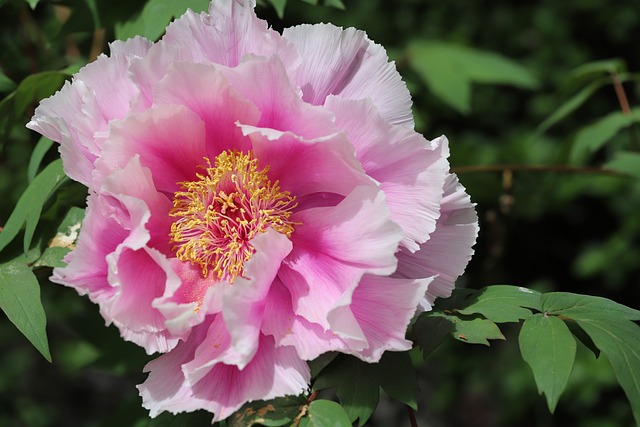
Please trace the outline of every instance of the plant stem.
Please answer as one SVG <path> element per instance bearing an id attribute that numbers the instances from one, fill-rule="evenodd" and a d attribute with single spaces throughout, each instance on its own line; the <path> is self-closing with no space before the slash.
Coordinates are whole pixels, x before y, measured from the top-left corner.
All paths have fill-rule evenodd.
<path id="1" fill-rule="evenodd" d="M 624 177 L 629 175 L 616 171 L 597 167 L 562 165 L 543 165 L 521 164 L 496 164 L 492 165 L 479 165 L 459 166 L 451 168 L 452 172 L 457 173 L 505 172 L 507 171 L 540 172 L 573 173 L 594 174 Z"/>
<path id="2" fill-rule="evenodd" d="M 417 421 L 416 419 L 414 410 L 411 407 L 407 406 L 407 410 L 410 423 L 411 427 L 418 427 Z"/>

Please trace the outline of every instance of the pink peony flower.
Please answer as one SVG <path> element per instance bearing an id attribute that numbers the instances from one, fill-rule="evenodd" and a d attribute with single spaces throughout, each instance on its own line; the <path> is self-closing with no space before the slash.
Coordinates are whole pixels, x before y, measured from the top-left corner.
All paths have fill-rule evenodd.
<path id="1" fill-rule="evenodd" d="M 300 393 L 307 388 L 310 374 L 306 362 L 329 350 L 352 354 L 368 362 L 377 362 L 384 351 L 402 351 L 411 348 L 404 331 L 417 310 L 429 309 L 435 298 L 448 296 L 470 258 L 477 231 L 477 217 L 467 194 L 449 171 L 447 141 L 443 136 L 430 142 L 413 130 L 410 95 L 383 48 L 370 41 L 363 32 L 323 24 L 292 27 L 278 35 L 254 15 L 253 2 L 242 0 L 214 0 L 207 15 L 189 12 L 169 25 L 163 39 L 154 44 L 142 38 L 111 43 L 111 56 L 102 56 L 84 68 L 54 96 L 42 101 L 28 127 L 58 142 L 66 173 L 89 188 L 86 216 L 77 248 L 67 256 L 67 267 L 54 269 L 52 281 L 74 288 L 97 304 L 107 324 L 116 324 L 123 338 L 154 352 L 166 353 L 146 365 L 150 377 L 139 387 L 144 405 L 154 416 L 163 411 L 180 412 L 203 408 L 214 413 L 214 420 L 222 420 L 247 401 Z"/>

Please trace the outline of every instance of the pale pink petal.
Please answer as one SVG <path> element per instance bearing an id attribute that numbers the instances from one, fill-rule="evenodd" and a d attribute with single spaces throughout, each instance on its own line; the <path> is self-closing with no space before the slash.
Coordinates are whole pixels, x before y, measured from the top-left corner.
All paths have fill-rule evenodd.
<path id="1" fill-rule="evenodd" d="M 294 82 L 303 90 L 303 99 L 315 105 L 323 105 L 328 95 L 337 95 L 349 99 L 371 99 L 382 116 L 391 123 L 413 127 L 413 121 L 411 109 L 411 98 L 405 84 L 396 70 L 394 62 L 389 62 L 385 49 L 368 39 L 364 32 L 351 28 L 343 29 L 330 24 L 304 25 L 285 29 L 282 36 L 294 44 L 303 59 L 300 66 L 290 68 Z"/>
<path id="2" fill-rule="evenodd" d="M 242 127 L 251 139 L 255 157 L 258 159 L 260 165 L 269 165 L 268 173 L 271 178 L 279 181 L 280 188 L 298 197 L 316 193 L 332 193 L 345 196 L 351 192 L 356 186 L 365 185 L 372 185 L 371 179 L 366 176 L 354 154 L 353 147 L 342 133 L 314 140 L 305 140 L 290 133 L 281 133 L 275 137 L 270 137 L 264 134 L 260 128 Z"/>
<path id="3" fill-rule="evenodd" d="M 436 221 L 440 214 L 440 204 L 442 197 L 442 184 L 449 168 L 447 157 L 449 153 L 446 138 L 442 137 L 430 142 L 421 135 L 406 127 L 393 126 L 379 115 L 371 100 L 349 100 L 331 96 L 326 100 L 327 108 L 335 113 L 337 126 L 346 131 L 350 142 L 354 145 L 357 157 L 367 174 L 380 183 L 382 189 L 386 194 L 392 220 L 401 226 L 405 234 L 402 244 L 412 252 L 418 249 L 418 244 L 425 242 L 436 227 Z"/>
<path id="4" fill-rule="evenodd" d="M 332 326 L 326 316 L 335 307 L 345 293 L 350 293 L 365 273 L 390 274 L 396 269 L 395 251 L 402 236 L 401 229 L 389 219 L 389 212 L 386 206 L 384 194 L 373 187 L 358 187 L 335 207 L 324 207 L 307 209 L 292 216 L 293 221 L 300 223 L 291 237 L 295 248 L 283 263 L 279 276 L 292 295 L 294 311 L 312 322 L 317 323 L 339 335 L 342 331 L 348 336 L 355 319 Z"/>
<path id="5" fill-rule="evenodd" d="M 446 297 L 450 296 L 455 284 L 455 280 L 462 274 L 474 251 L 472 247 L 475 243 L 478 232 L 478 221 L 473 204 L 455 175 L 451 174 L 447 177 L 444 187 L 441 216 L 438 221 L 436 230 L 417 252 L 411 253 L 403 249 L 398 255 L 398 269 L 396 274 L 400 277 L 411 278 L 423 278 L 438 275 L 429 286 L 425 299 L 421 305 L 428 310 L 437 297 Z"/>
<path id="6" fill-rule="evenodd" d="M 123 218 L 128 216 L 129 225 L 124 225 L 129 229 L 134 230 L 133 224 L 143 222 L 145 226 L 136 228 L 144 237 L 142 243 L 154 248 L 165 254 L 170 254 L 169 241 L 169 235 L 172 219 L 168 215 L 173 203 L 163 194 L 158 192 L 155 187 L 151 170 L 143 166 L 139 155 L 135 154 L 121 168 L 116 170 L 105 178 L 101 189 L 104 195 L 108 194 L 117 199 L 120 204 L 128 208 Z M 149 157 L 154 155 L 144 152 Z M 153 164 L 152 160 L 147 163 Z"/>
<path id="7" fill-rule="evenodd" d="M 254 11 L 255 0 L 217 0 L 210 3 L 209 13 L 197 14 L 189 10 L 180 18 L 176 20 L 167 27 L 166 33 L 160 43 L 177 47 L 183 60 L 188 60 L 194 62 L 210 62 L 232 67 L 237 66 L 245 56 L 250 54 L 268 57 L 274 55 L 286 59 L 286 63 L 295 63 L 297 55 L 294 48 L 276 32 L 268 28 L 267 23 L 257 18 Z"/>
<path id="8" fill-rule="evenodd" d="M 93 302 L 98 303 L 112 298 L 115 291 L 108 282 L 107 277 L 108 266 L 106 256 L 115 251 L 118 246 L 126 237 L 129 233 L 116 220 L 106 214 L 108 201 L 91 191 L 87 201 L 86 213 L 82 226 L 76 248 L 64 258 L 67 263 L 65 267 L 54 269 L 50 281 L 72 287 L 81 295 L 87 294 Z"/>
<path id="9" fill-rule="evenodd" d="M 415 314 L 416 307 L 423 297 L 433 278 L 415 279 L 401 279 L 369 275 L 365 275 L 358 286 L 354 291 L 350 308 L 357 320 L 366 338 L 368 346 L 364 350 L 351 353 L 370 363 L 378 362 L 384 351 L 405 351 L 411 349 L 412 343 L 404 338 L 408 324 Z"/>
<path id="10" fill-rule="evenodd" d="M 106 319 L 111 319 L 121 332 L 122 337 L 143 347 L 150 354 L 157 352 L 166 352 L 172 349 L 178 343 L 178 339 L 170 335 L 164 325 L 165 318 L 157 309 L 152 306 L 153 301 L 164 293 L 167 277 L 165 272 L 151 254 L 153 249 L 145 248 L 138 250 L 123 248 L 113 259 L 115 269 L 111 270 L 109 281 L 116 290 L 114 297 L 107 303 L 101 305 L 101 312 Z"/>
<path id="11" fill-rule="evenodd" d="M 138 88 L 129 78 L 129 66 L 132 60 L 145 53 L 148 45 L 140 38 L 127 42 L 115 43 L 111 57 L 101 55 L 93 62 L 82 68 L 73 78 L 72 83 L 67 83 L 53 96 L 41 101 L 27 127 L 40 133 L 61 144 L 61 153 L 64 160 L 65 172 L 72 178 L 88 186 L 91 185 L 91 171 L 93 163 L 100 154 L 102 149 L 101 144 L 107 132 L 110 121 L 123 118 L 129 113 L 131 101 L 138 96 Z"/>
<path id="12" fill-rule="evenodd" d="M 111 55 L 122 55 L 142 57 L 146 55 L 153 44 L 152 42 L 145 38 L 140 36 L 136 36 L 125 41 L 116 40 L 108 44 Z"/>
<path id="13" fill-rule="evenodd" d="M 205 280 L 202 276 L 202 269 L 187 262 L 173 258 L 168 260 L 166 268 L 168 280 L 164 295 L 154 300 L 153 305 L 162 313 L 166 320 L 165 325 L 173 336 L 184 336 L 195 326 L 204 322 L 206 314 L 219 312 L 222 308 L 223 286 L 211 275 Z"/>
<path id="14" fill-rule="evenodd" d="M 266 302 L 265 312 L 270 314 L 264 317 L 261 329 L 264 334 L 273 336 L 277 346 L 293 346 L 301 360 L 313 360 L 325 352 L 334 351 L 349 352 L 349 347 L 343 340 L 330 331 L 324 331 L 320 325 L 309 322 L 304 318 L 295 314 L 293 308 L 291 294 L 277 277 L 270 289 Z"/>
<path id="15" fill-rule="evenodd" d="M 158 105 L 142 113 L 132 114 L 122 121 L 114 123 L 100 160 L 96 163 L 95 180 L 100 182 L 113 171 L 124 167 L 132 157 L 139 156 L 141 165 L 149 169 L 153 181 L 149 184 L 151 189 L 164 192 L 172 196 L 180 187 L 179 182 L 196 180 L 197 166 L 204 163 L 204 158 L 207 154 L 205 143 L 205 126 L 201 119 L 186 107 L 175 105 Z"/>
<path id="16" fill-rule="evenodd" d="M 231 149 L 245 151 L 250 148 L 249 142 L 235 122 L 251 125 L 257 124 L 261 114 L 252 103 L 242 97 L 227 81 L 220 71 L 215 66 L 208 64 L 175 63 L 169 68 L 167 76 L 157 85 L 153 103 L 162 104 L 176 104 L 186 106 L 198 115 L 205 124 L 206 132 L 206 143 L 208 155 L 212 159 L 223 151 Z"/>
<path id="17" fill-rule="evenodd" d="M 178 47 L 165 44 L 158 42 L 152 46 L 144 57 L 135 58 L 131 61 L 130 70 L 130 77 L 137 86 L 140 92 L 137 98 L 132 101 L 132 111 L 143 111 L 149 108 L 153 104 L 153 100 L 155 89 L 158 83 L 166 74 L 169 67 L 172 63 L 182 61 Z"/>
<path id="18" fill-rule="evenodd" d="M 280 267 L 282 260 L 291 252 L 292 246 L 290 239 L 270 228 L 266 233 L 261 233 L 250 241 L 256 251 L 245 265 L 244 278 L 238 276 L 232 285 L 224 284 L 227 288 L 223 298 L 222 315 L 231 337 L 230 350 L 222 361 L 227 364 L 234 364 L 241 370 L 247 364 L 257 349 L 258 338 L 263 317 L 271 315 L 265 312 L 265 300 L 270 287 Z"/>
<path id="19" fill-rule="evenodd" d="M 259 341 L 259 348 L 251 362 L 242 370 L 235 366 L 219 363 L 212 367 L 208 373 L 192 385 L 192 391 L 194 398 L 207 402 L 202 407 L 207 410 L 214 413 L 214 422 L 225 419 L 246 402 L 256 400 L 266 400 L 287 395 L 297 395 L 303 392 L 308 386 L 310 374 L 307 364 L 299 358 L 292 347 L 275 347 L 273 337 L 268 337 L 261 335 Z"/>
<path id="20" fill-rule="evenodd" d="M 258 107 L 261 113 L 258 127 L 273 129 L 292 133 L 307 139 L 311 139 L 334 134 L 336 130 L 333 121 L 333 115 L 324 108 L 311 105 L 306 103 L 302 100 L 296 87 L 292 85 L 279 58 L 274 56 L 270 58 L 255 58 L 240 64 L 235 68 L 230 69 L 221 67 L 221 71 L 239 93 Z"/>
<path id="21" fill-rule="evenodd" d="M 143 407 L 150 410 L 150 417 L 155 417 L 163 411 L 168 411 L 174 413 L 183 412 L 191 412 L 201 408 L 205 402 L 193 396 L 190 385 L 186 381 L 181 366 L 193 359 L 196 350 L 208 332 L 209 323 L 194 327 L 188 339 L 184 342 L 179 343 L 173 350 L 149 362 L 144 368 L 144 372 L 150 372 L 147 379 L 143 384 L 136 386 L 139 390 Z"/>
<path id="22" fill-rule="evenodd" d="M 290 347 L 275 348 L 272 337 L 261 336 L 259 340 L 259 350 L 249 364 L 242 371 L 235 366 L 218 363 L 211 367 L 205 375 L 192 382 L 189 378 L 188 363 L 194 359 L 197 347 L 209 346 L 221 353 L 225 351 L 224 340 L 216 341 L 215 336 L 208 334 L 214 340 L 209 342 L 202 331 L 213 332 L 204 328 L 205 324 L 196 328 L 188 340 L 180 344 L 171 352 L 151 362 L 145 367 L 145 371 L 150 373 L 148 380 L 138 387 L 143 400 L 143 406 L 150 410 L 150 415 L 154 417 L 164 410 L 174 413 L 194 410 L 202 408 L 214 413 L 214 422 L 225 418 L 247 401 L 275 398 L 280 396 L 300 394 L 308 385 L 310 378 L 309 368 L 296 354 L 294 349 Z"/>
<path id="23" fill-rule="evenodd" d="M 94 146 L 93 137 L 92 122 L 83 111 L 83 93 L 87 89 L 80 83 L 73 84 L 66 82 L 62 88 L 52 97 L 42 100 L 30 122 L 26 126 L 28 128 L 40 133 L 52 140 L 60 143 L 60 151 L 65 172 L 69 177 L 86 185 L 91 183 L 91 173 L 96 156 L 92 151 L 96 151 Z"/>

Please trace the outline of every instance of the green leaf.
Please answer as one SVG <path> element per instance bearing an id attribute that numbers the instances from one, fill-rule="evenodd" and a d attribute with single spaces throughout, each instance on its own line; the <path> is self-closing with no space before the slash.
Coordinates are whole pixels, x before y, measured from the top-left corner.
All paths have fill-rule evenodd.
<path id="1" fill-rule="evenodd" d="M 588 156 L 602 147 L 619 132 L 632 124 L 640 121 L 640 109 L 636 108 L 631 111 L 631 115 L 616 111 L 609 114 L 599 119 L 595 122 L 581 129 L 575 136 L 570 153 L 570 160 L 573 164 L 584 162 Z"/>
<path id="2" fill-rule="evenodd" d="M 282 19 L 284 15 L 284 11 L 287 1 L 288 0 L 268 0 L 272 5 L 276 11 L 277 14 L 280 19 Z"/>
<path id="3" fill-rule="evenodd" d="M 497 325 L 493 321 L 476 316 L 471 316 L 448 314 L 436 311 L 430 311 L 422 314 L 415 324 L 413 330 L 416 335 L 419 344 L 425 341 L 429 342 L 428 336 L 432 331 L 425 329 L 434 323 L 420 319 L 424 317 L 428 318 L 432 317 L 444 319 L 452 325 L 448 328 L 442 324 L 437 325 L 441 331 L 448 330 L 451 336 L 457 340 L 472 344 L 477 344 L 490 345 L 488 340 L 499 339 L 505 339 Z M 427 334 L 427 338 L 423 337 L 422 334 Z"/>
<path id="4" fill-rule="evenodd" d="M 26 0 L 27 4 L 28 3 L 32 10 L 36 7 L 40 0 Z"/>
<path id="5" fill-rule="evenodd" d="M 541 293 L 526 288 L 506 285 L 493 285 L 481 289 L 471 298 L 471 302 L 465 307 L 458 312 L 466 315 L 479 314 L 496 323 L 511 322 L 517 322 L 528 317 L 532 314 L 528 308 L 540 310 Z"/>
<path id="6" fill-rule="evenodd" d="M 351 427 L 352 425 L 346 412 L 338 403 L 327 400 L 315 400 L 308 406 L 308 415 L 300 420 L 300 427 Z"/>
<path id="7" fill-rule="evenodd" d="M 34 267 L 39 267 L 43 266 L 50 267 L 63 267 L 67 264 L 63 260 L 66 255 L 74 248 L 79 235 L 80 228 L 85 214 L 85 210 L 77 207 L 71 207 L 57 229 L 57 233 L 39 258 L 34 262 Z"/>
<path id="8" fill-rule="evenodd" d="M 49 150 L 53 144 L 53 141 L 43 136 L 39 140 L 31 155 L 28 166 L 27 173 L 27 178 L 29 183 L 31 183 L 35 177 L 41 164 L 44 157 Z"/>
<path id="9" fill-rule="evenodd" d="M 453 320 L 455 331 L 451 334 L 457 340 L 473 344 L 481 344 L 489 346 L 490 344 L 488 340 L 500 339 L 504 340 L 505 338 L 496 324 L 488 319 L 477 318 L 467 319 L 455 316 L 449 316 Z"/>
<path id="10" fill-rule="evenodd" d="M 68 75 L 57 71 L 47 71 L 33 74 L 27 77 L 21 82 L 16 90 L 15 107 L 18 114 L 22 114 L 33 102 L 38 101 L 55 93 L 62 86 Z"/>
<path id="11" fill-rule="evenodd" d="M 596 358 L 599 358 L 600 354 L 600 351 L 591 338 L 577 323 L 573 322 L 565 322 L 572 334 L 577 338 L 593 353 Z"/>
<path id="12" fill-rule="evenodd" d="M 537 129 L 537 134 L 540 135 L 545 132 L 554 125 L 562 120 L 581 106 L 600 88 L 608 81 L 605 79 L 601 79 L 593 82 L 584 88 L 567 100 L 555 111 L 540 124 Z"/>
<path id="13" fill-rule="evenodd" d="M 1 72 L 0 73 L 0 93 L 4 93 L 13 91 L 16 87 L 16 85 L 11 79 Z"/>
<path id="14" fill-rule="evenodd" d="M 20 83 L 15 91 L 5 97 L 0 103 L 0 131 L 6 136 L 10 130 L 16 119 L 24 114 L 30 105 L 40 100 L 53 94 L 61 87 L 68 75 L 64 73 L 55 71 L 47 71 L 39 73 L 32 74 L 27 77 Z"/>
<path id="15" fill-rule="evenodd" d="M 561 315 L 576 320 L 587 319 L 585 320 L 602 319 L 623 319 L 633 321 L 640 320 L 640 311 L 623 305 L 606 298 L 601 297 L 562 292 L 545 293 L 542 297 L 542 311 L 548 314 Z"/>
<path id="16" fill-rule="evenodd" d="M 63 247 L 47 247 L 43 252 L 41 256 L 38 258 L 34 264 L 34 267 L 50 267 L 54 268 L 59 267 L 64 267 L 67 265 L 63 260 L 65 256 L 69 253 L 71 249 Z"/>
<path id="17" fill-rule="evenodd" d="M 600 80 L 604 75 L 607 81 L 611 81 L 609 77 L 610 73 L 622 73 L 626 71 L 626 69 L 624 61 L 618 58 L 613 58 L 615 59 L 602 60 L 591 62 L 580 66 L 571 71 L 568 75 L 564 87 L 580 85 L 588 81 L 592 81 L 595 79 Z"/>
<path id="18" fill-rule="evenodd" d="M 310 368 L 311 372 L 311 377 L 314 378 L 318 376 L 321 371 L 325 368 L 337 357 L 338 353 L 336 352 L 328 352 L 322 354 L 315 359 L 307 362 Z"/>
<path id="19" fill-rule="evenodd" d="M 377 406 L 379 397 L 379 364 L 369 364 L 351 356 L 340 355 L 326 368 L 322 371 L 314 385 L 314 389 L 320 390 L 336 386 L 337 390 L 337 396 L 352 422 L 359 418 L 359 426 L 363 425 L 369 418 Z"/>
<path id="20" fill-rule="evenodd" d="M 573 320 L 586 332 L 598 349 L 606 354 L 612 365 L 617 378 L 628 397 L 637 423 L 640 425 L 640 327 L 632 321 L 640 321 L 640 311 L 601 297 L 583 295 L 561 292 L 555 292 L 543 295 L 542 302 L 544 312 Z"/>
<path id="21" fill-rule="evenodd" d="M 30 268 L 26 263 L 16 260 L 0 265 L 0 307 L 9 319 L 46 359 L 51 362 L 51 357 L 46 332 L 46 316 L 40 298 L 40 290 L 38 281 Z"/>
<path id="22" fill-rule="evenodd" d="M 417 319 L 412 328 L 412 333 L 415 337 L 415 340 L 421 348 L 423 353 L 423 358 L 426 359 L 436 348 L 440 346 L 447 336 L 452 335 L 455 331 L 454 323 L 448 318 L 441 316 L 425 315 L 423 314 Z"/>
<path id="23" fill-rule="evenodd" d="M 58 187 L 67 179 L 62 168 L 62 161 L 58 159 L 48 165 L 33 181 L 28 187 L 20 198 L 17 204 L 6 223 L 4 228 L 0 234 L 0 251 L 16 237 L 23 225 L 26 225 L 23 243 L 25 253 L 29 249 L 34 232 L 44 204 Z"/>
<path id="24" fill-rule="evenodd" d="M 408 351 L 403 352 L 385 352 L 382 357 L 379 365 L 380 385 L 387 395 L 407 405 L 417 411 L 416 393 L 418 388 L 416 379 L 416 375 L 411 358 Z"/>
<path id="25" fill-rule="evenodd" d="M 550 412 L 554 412 L 558 401 L 567 384 L 574 363 L 576 350 L 576 342 L 570 331 L 563 321 L 556 317 L 538 313 L 525 320 L 519 335 L 519 343 L 522 356 L 532 369 L 539 393 L 545 394 Z"/>
<path id="26" fill-rule="evenodd" d="M 305 396 L 286 396 L 266 401 L 256 401 L 247 403 L 237 411 L 233 416 L 228 419 L 228 427 L 250 427 L 254 425 L 262 425 L 271 427 L 289 425 L 306 407 L 307 401 Z"/>
<path id="27" fill-rule="evenodd" d="M 589 319 L 584 317 L 576 321 L 592 339 L 598 348 L 605 353 L 611 364 L 618 380 L 629 400 L 637 424 L 640 425 L 640 327 L 631 321 L 614 317 L 596 316 L 596 318 Z"/>
<path id="28" fill-rule="evenodd" d="M 328 6 L 336 8 L 341 10 L 345 10 L 346 9 L 344 3 L 340 0 L 325 0 L 325 5 Z"/>
<path id="29" fill-rule="evenodd" d="M 624 173 L 636 178 L 640 178 L 640 153 L 624 151 L 619 151 L 614 154 L 613 159 L 604 165 L 605 168 Z"/>
<path id="30" fill-rule="evenodd" d="M 140 14 L 125 22 L 116 24 L 115 28 L 116 34 L 116 38 L 121 39 L 131 38 L 140 35 L 152 40 L 160 39 L 171 19 L 182 16 L 189 7 L 196 12 L 207 11 L 210 1 L 206 0 L 171 1 L 161 0 L 150 0 L 145 5 Z"/>
<path id="31" fill-rule="evenodd" d="M 210 425 L 213 417 L 211 413 L 203 410 L 202 410 L 190 413 L 181 413 L 176 415 L 166 412 L 163 413 L 152 419 L 147 419 L 141 424 L 136 423 L 136 427 L 176 427 Z"/>
<path id="32" fill-rule="evenodd" d="M 509 59 L 492 52 L 478 50 L 462 46 L 440 42 L 417 41 L 411 44 L 409 48 L 409 63 L 412 68 L 422 79 L 432 92 L 446 103 L 463 114 L 469 114 L 471 106 L 471 83 L 496 84 L 502 84 L 531 89 L 538 86 L 538 81 L 526 68 Z"/>

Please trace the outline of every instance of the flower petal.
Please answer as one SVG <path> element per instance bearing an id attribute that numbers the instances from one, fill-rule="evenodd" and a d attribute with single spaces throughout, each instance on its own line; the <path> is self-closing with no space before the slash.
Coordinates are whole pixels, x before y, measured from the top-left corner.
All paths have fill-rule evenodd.
<path id="1" fill-rule="evenodd" d="M 396 70 L 394 62 L 389 62 L 385 49 L 368 39 L 365 33 L 351 28 L 343 29 L 330 24 L 305 25 L 285 28 L 282 36 L 292 42 L 302 57 L 302 61 L 300 67 L 290 67 L 290 72 L 295 76 L 294 81 L 303 91 L 303 99 L 315 105 L 322 105 L 330 94 L 337 95 L 349 99 L 372 99 L 380 114 L 391 123 L 413 127 L 413 121 L 411 109 L 411 98 L 406 86 Z"/>
<path id="2" fill-rule="evenodd" d="M 172 349 L 178 342 L 178 338 L 172 337 L 165 327 L 165 318 L 152 304 L 154 300 L 163 294 L 167 278 L 166 273 L 153 257 L 161 255 L 152 249 L 146 248 L 135 250 L 124 248 L 120 251 L 116 252 L 117 256 L 107 258 L 113 266 L 110 270 L 109 281 L 116 290 L 115 297 L 106 304 L 102 304 L 101 311 L 105 319 L 111 319 L 121 332 L 122 337 L 143 347 L 150 354 L 157 352 L 166 352 Z"/>
<path id="3" fill-rule="evenodd" d="M 151 187 L 171 195 L 180 188 L 179 183 L 196 179 L 197 165 L 203 163 L 203 158 L 207 155 L 205 143 L 205 125 L 198 116 L 187 108 L 176 105 L 158 105 L 144 112 L 130 115 L 125 120 L 115 123 L 112 127 L 109 139 L 105 142 L 105 146 L 101 159 L 97 162 L 94 177 L 96 183 L 100 182 L 111 172 L 124 167 L 132 157 L 139 156 L 141 165 L 149 169 L 153 180 Z"/>
<path id="4" fill-rule="evenodd" d="M 376 188 L 363 186 L 357 188 L 335 207 L 323 207 L 307 209 L 292 216 L 293 221 L 301 223 L 291 237 L 295 248 L 284 261 L 279 276 L 292 295 L 294 311 L 312 322 L 317 323 L 339 335 L 343 332 L 347 338 L 351 336 L 356 319 L 344 320 L 338 325 L 331 325 L 328 319 L 329 311 L 337 305 L 345 294 L 350 294 L 365 273 L 380 274 L 391 274 L 396 268 L 395 252 L 402 237 L 401 229 L 390 220 L 383 193 Z"/>
<path id="5" fill-rule="evenodd" d="M 209 13 L 197 14 L 189 10 L 180 18 L 171 23 L 168 27 L 161 43 L 177 47 L 183 60 L 195 62 L 209 62 L 231 67 L 237 66 L 246 55 L 250 54 L 268 57 L 276 54 L 282 58 L 286 58 L 288 62 L 295 62 L 297 56 L 294 48 L 275 31 L 268 28 L 266 21 L 257 18 L 254 11 L 255 0 L 219 0 L 210 2 Z"/>
<path id="6" fill-rule="evenodd" d="M 290 347 L 275 348 L 272 337 L 261 336 L 259 340 L 259 350 L 249 364 L 242 371 L 235 366 L 217 363 L 207 371 L 205 375 L 194 381 L 189 379 L 189 362 L 193 360 L 199 346 L 215 346 L 216 341 L 209 341 L 203 332 L 212 332 L 204 328 L 204 324 L 195 330 L 187 341 L 178 345 L 173 351 L 154 360 L 145 367 L 145 371 L 150 373 L 149 378 L 138 387 L 143 400 L 143 406 L 149 410 L 152 417 L 165 410 L 175 413 L 203 408 L 214 413 L 214 422 L 224 419 L 246 402 L 254 400 L 275 398 L 281 396 L 301 393 L 308 385 L 310 378 L 309 368 L 296 354 L 294 349 Z M 219 345 L 218 349 L 222 352 L 224 348 Z"/>
<path id="7" fill-rule="evenodd" d="M 372 363 L 378 362 L 384 351 L 405 351 L 411 349 L 412 343 L 404 338 L 408 324 L 415 314 L 416 307 L 424 295 L 433 278 L 417 279 L 398 279 L 381 276 L 365 275 L 353 293 L 352 302 L 349 308 L 353 313 L 365 336 L 368 345 L 364 350 L 352 352 L 365 361 Z"/>
<path id="8" fill-rule="evenodd" d="M 450 174 L 445 181 L 441 215 L 438 221 L 435 231 L 416 253 L 411 253 L 403 249 L 398 254 L 398 265 L 397 276 L 408 278 L 422 278 L 437 275 L 429 287 L 421 306 L 425 309 L 429 309 L 437 297 L 446 297 L 450 296 L 455 284 L 455 280 L 462 274 L 474 251 L 472 249 L 478 234 L 478 219 L 474 207 L 464 189 L 454 174 Z"/>
<path id="9" fill-rule="evenodd" d="M 273 336 L 277 346 L 293 346 L 301 360 L 312 360 L 324 353 L 331 351 L 349 352 L 349 348 L 346 342 L 330 331 L 324 331 L 320 325 L 309 322 L 304 318 L 295 314 L 293 308 L 291 294 L 277 277 L 271 287 L 266 301 L 265 312 L 270 314 L 264 317 L 261 329 L 264 334 Z"/>
<path id="10" fill-rule="evenodd" d="M 208 155 L 212 159 L 223 151 L 230 149 L 245 151 L 250 148 L 248 139 L 244 137 L 241 130 L 237 127 L 236 122 L 251 125 L 257 124 L 260 118 L 260 112 L 252 103 L 242 97 L 228 82 L 216 66 L 207 64 L 174 63 L 170 66 L 167 74 L 157 86 L 154 96 L 154 103 L 184 105 L 197 114 L 205 124 L 206 132 L 206 143 Z"/>
<path id="11" fill-rule="evenodd" d="M 251 139 L 255 156 L 258 160 L 260 165 L 269 165 L 268 173 L 272 180 L 278 180 L 281 189 L 290 192 L 298 197 L 320 193 L 330 193 L 345 196 L 351 192 L 356 186 L 367 185 L 372 185 L 373 181 L 365 174 L 355 156 L 353 149 L 343 133 L 337 133 L 329 137 L 311 140 L 302 139 L 291 133 L 266 134 L 259 128 L 242 126 L 243 131 L 248 134 Z"/>
<path id="12" fill-rule="evenodd" d="M 295 87 L 290 81 L 286 71 L 279 58 L 274 56 L 269 58 L 253 58 L 244 62 L 233 68 L 221 68 L 221 72 L 241 95 L 257 106 L 261 113 L 258 127 L 273 129 L 292 133 L 307 139 L 311 139 L 334 134 L 336 130 L 333 121 L 333 115 L 324 108 L 308 104 L 303 101 Z M 240 123 L 248 124 L 245 120 Z"/>
<path id="13" fill-rule="evenodd" d="M 379 115 L 371 100 L 349 100 L 331 96 L 326 101 L 327 108 L 336 114 L 336 125 L 347 132 L 349 140 L 355 147 L 357 157 L 367 174 L 379 182 L 386 195 L 392 220 L 401 226 L 405 234 L 402 244 L 412 252 L 418 249 L 418 244 L 425 242 L 436 227 L 436 221 L 440 214 L 440 205 L 442 197 L 442 184 L 449 168 L 447 157 L 449 152 L 446 138 L 442 137 L 430 142 L 414 131 L 406 127 L 393 126 Z"/>

